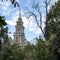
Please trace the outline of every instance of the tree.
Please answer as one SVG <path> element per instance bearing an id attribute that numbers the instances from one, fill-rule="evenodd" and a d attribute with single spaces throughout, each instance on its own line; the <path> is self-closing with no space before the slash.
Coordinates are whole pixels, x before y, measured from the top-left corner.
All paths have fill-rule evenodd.
<path id="1" fill-rule="evenodd" d="M 40 39 L 37 38 L 36 51 L 36 56 L 37 60 L 51 60 L 51 59 L 48 47 L 48 43 L 47 42 L 42 40 L 43 39 L 38 38 Z"/>
<path id="2" fill-rule="evenodd" d="M 0 51 L 1 49 L 1 39 L 2 39 L 4 34 L 3 33 L 3 29 L 6 24 L 5 19 L 3 16 L 0 16 Z"/>
<path id="3" fill-rule="evenodd" d="M 60 11 L 59 13 L 59 8 L 60 4 L 59 6 L 60 1 L 59 3 L 55 3 L 55 6 L 54 4 L 50 10 L 49 15 L 48 13 L 48 17 L 47 20 L 48 18 L 47 27 L 46 29 L 48 29 L 46 36 L 49 37 L 46 39 L 50 39 L 49 38 L 51 34 L 56 34 L 59 30 L 59 22 L 60 24 L 59 19 L 60 13 L 59 15 Z"/>
<path id="4" fill-rule="evenodd" d="M 54 57 L 54 60 L 60 60 L 59 55 L 60 57 L 60 52 L 58 52 L 60 48 L 60 0 L 58 0 L 56 4 L 55 2 L 55 5 L 53 5 L 48 15 L 48 22 L 46 30 L 47 28 L 48 30 L 46 36 L 47 36 L 49 41 L 50 41 L 49 49 L 52 54 L 52 60 L 53 60 Z"/>
<path id="5" fill-rule="evenodd" d="M 6 27 L 7 23 L 5 21 L 5 17 L 4 16 L 0 16 L 0 50 L 4 47 L 2 47 L 2 42 L 4 39 L 4 44 L 8 44 L 10 39 L 9 40 L 8 33 L 8 28 Z M 17 1 L 15 0 L 10 0 L 11 2 L 14 6 L 14 7 L 18 6 L 19 8 L 19 5 Z M 2 59 L 2 55 L 1 57 L 2 54 L 3 56 L 2 51 L 0 51 L 0 55 L 1 58 L 0 59 Z M 5 0 L 3 0 L 1 0 L 3 1 Z M 9 0 L 6 0 L 7 1 Z M 18 59 L 17 58 L 17 60 L 18 60 Z"/>
<path id="6" fill-rule="evenodd" d="M 48 7 L 50 4 L 52 0 L 44 0 L 43 5 L 45 6 L 40 6 L 39 1 L 37 2 L 38 1 L 34 2 L 33 2 L 31 10 L 29 9 L 28 8 L 26 14 L 29 19 L 32 15 L 34 17 L 32 18 L 36 21 L 37 25 L 41 30 L 41 31 L 43 34 L 45 38 L 46 41 L 47 39 L 47 35 L 46 37 L 47 31 L 46 27 L 47 29 L 47 24 L 48 20 L 47 17 L 49 12 L 48 11 Z M 43 10 L 40 10 L 43 8 L 45 13 L 44 13 L 46 18 L 45 19 L 45 28 L 42 27 L 43 19 L 42 21 L 43 16 L 43 12 L 42 14 Z"/>
<path id="7" fill-rule="evenodd" d="M 8 40 L 8 33 L 7 35 L 8 31 L 8 28 L 6 28 L 8 27 L 4 28 L 7 24 L 5 21 L 5 17 L 4 16 L 0 16 L 0 51 L 1 49 L 1 39 L 4 39 L 5 44 Z M 14 6 L 14 7 L 18 6 L 19 8 L 19 5 L 17 1 L 15 0 L 10 0 L 11 2 Z M 3 1 L 5 0 L 3 0 L 1 0 Z M 9 0 L 6 0 L 7 1 Z"/>
<path id="8" fill-rule="evenodd" d="M 21 47 L 20 47 L 16 45 L 7 45 L 5 44 L 3 48 L 3 60 L 23 60 L 24 58 L 24 53 Z"/>
<path id="9" fill-rule="evenodd" d="M 35 46 L 30 43 L 26 43 L 28 44 L 24 47 L 25 59 L 28 60 L 36 60 L 36 56 L 35 51 L 36 53 L 35 48 Z"/>

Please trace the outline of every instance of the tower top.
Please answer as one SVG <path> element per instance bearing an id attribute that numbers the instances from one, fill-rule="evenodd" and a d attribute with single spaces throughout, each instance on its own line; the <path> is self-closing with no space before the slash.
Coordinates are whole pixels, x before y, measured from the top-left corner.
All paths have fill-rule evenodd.
<path id="1" fill-rule="evenodd" d="M 21 8 L 19 6 L 19 15 L 18 13 L 19 16 L 18 21 L 22 20 L 21 15 Z"/>
<path id="2" fill-rule="evenodd" d="M 21 10 L 19 6 L 19 18 L 21 18 Z"/>
<path id="3" fill-rule="evenodd" d="M 21 16 L 21 10 L 19 6 L 19 14 L 17 15 L 19 15 L 17 23 L 19 23 L 23 24 L 23 22 Z"/>

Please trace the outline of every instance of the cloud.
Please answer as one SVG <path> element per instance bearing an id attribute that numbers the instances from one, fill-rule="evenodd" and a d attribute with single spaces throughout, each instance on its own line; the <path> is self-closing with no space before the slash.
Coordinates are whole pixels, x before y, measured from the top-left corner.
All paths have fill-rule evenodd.
<path id="1" fill-rule="evenodd" d="M 22 18 L 22 20 L 24 24 L 23 24 L 25 28 L 29 31 L 31 31 L 35 33 L 36 34 L 37 34 L 41 33 L 40 29 L 39 29 L 33 19 L 33 17 L 32 17 L 29 19 L 28 19 L 24 16 L 22 16 Z M 19 15 L 18 17 L 19 11 L 17 11 L 16 10 L 15 15 L 14 14 L 11 18 L 11 20 L 6 20 L 7 24 L 11 26 L 15 27 L 16 23 L 16 20 L 17 22 Z M 22 10 L 21 13 L 22 11 L 22 15 L 23 15 L 24 14 Z"/>
<path id="2" fill-rule="evenodd" d="M 41 31 L 38 27 L 36 23 L 33 18 L 34 17 L 30 17 L 30 19 L 27 19 L 24 15 L 24 13 L 21 9 L 22 21 L 25 23 L 23 24 L 25 28 L 29 31 L 31 31 L 35 33 L 36 34 L 40 34 L 41 32 Z M 14 11 L 16 13 L 13 14 L 13 12 L 14 9 L 10 10 L 12 11 L 11 13 L 14 15 L 11 16 L 9 20 L 8 18 L 6 21 L 8 25 L 15 27 L 16 23 L 16 22 L 18 19 L 19 15 L 19 11 L 17 10 Z M 43 17 L 42 19 L 44 23 L 45 22 L 45 18 Z M 44 24 L 43 22 L 43 26 L 42 26 L 44 29 Z M 39 18 L 38 17 L 38 19 L 39 19 Z"/>
<path id="3" fill-rule="evenodd" d="M 19 16 L 19 12 L 18 9 L 14 8 L 11 9 L 10 4 L 12 4 L 8 1 L 9 2 L 4 1 L 3 4 L 1 1 L 0 3 L 3 11 L 2 15 L 7 16 L 9 15 L 10 17 L 6 19 L 7 24 L 11 26 L 15 27 L 16 23 L 16 21 L 17 21 Z M 24 12 L 21 10 L 22 19 L 24 23 L 25 24 L 23 24 L 25 28 L 29 31 L 31 31 L 35 33 L 36 34 L 40 34 L 41 32 L 41 31 L 38 27 L 36 23 L 33 19 L 33 17 L 32 17 L 29 19 L 28 19 L 24 16 Z M 46 18 L 42 18 L 43 22 L 45 19 Z M 30 2 L 30 0 L 28 0 L 28 5 Z M 44 28 L 44 23 L 43 26 Z"/>
<path id="4" fill-rule="evenodd" d="M 13 38 L 13 35 L 14 33 L 13 33 L 15 28 L 14 27 L 15 27 L 17 19 L 18 20 L 18 17 L 19 17 L 19 11 L 18 11 L 18 8 L 15 8 L 14 7 L 12 8 L 10 1 L 8 0 L 7 2 L 6 1 L 0 2 L 0 9 L 2 9 L 0 11 L 2 13 L 2 15 L 4 15 L 6 17 L 6 21 L 9 27 L 9 31 L 11 31 L 12 32 L 12 34 L 9 34 Z M 41 34 L 42 35 L 42 33 L 41 31 L 40 28 L 38 28 L 37 24 L 36 24 L 36 22 L 33 20 L 33 17 L 31 17 L 30 19 L 28 19 L 24 16 L 24 12 L 22 10 L 24 10 L 25 11 L 25 9 L 23 9 L 24 8 L 27 6 L 28 7 L 31 9 L 30 7 L 31 7 L 32 4 L 32 1 L 31 0 L 26 0 L 26 1 L 23 0 L 17 0 L 19 2 L 19 4 L 21 4 L 21 9 L 22 9 L 21 11 L 22 19 L 24 23 L 23 25 L 24 25 L 24 26 L 27 32 L 26 35 L 28 37 L 29 40 L 31 37 L 29 36 L 29 32 L 32 32 L 32 34 L 36 34 L 34 36 L 36 35 L 37 36 Z M 43 23 L 42 26 L 44 30 L 44 27 L 45 27 L 44 21 L 45 22 L 45 17 L 42 17 Z M 48 7 L 48 10 L 49 10 L 49 7 Z M 39 20 L 39 17 L 38 17 L 38 20 Z M 33 35 L 32 38 L 33 38 Z M 25 2 L 27 2 L 25 3 Z M 2 12 L 1 11 L 2 10 Z M 34 1 L 35 1 L 35 0 Z M 55 0 L 54 0 L 55 1 Z M 27 34 L 28 33 L 28 34 Z M 29 37 L 28 36 L 29 36 Z"/>
<path id="5" fill-rule="evenodd" d="M 3 1 L 0 1 L 0 7 L 2 10 L 2 15 L 6 16 L 9 12 L 10 8 L 10 2 L 8 0 L 6 3 L 6 0 L 5 1 L 1 2 Z"/>
<path id="6" fill-rule="evenodd" d="M 15 26 L 16 24 L 16 22 L 11 20 L 7 21 L 9 20 L 6 21 L 8 25 L 9 24 L 11 26 Z"/>
<path id="7" fill-rule="evenodd" d="M 5 2 L 7 1 L 2 2 L 4 3 L 0 2 L 2 9 L 3 10 L 2 15 L 7 16 L 11 16 L 7 18 L 6 21 L 8 25 L 15 27 L 16 23 L 16 21 L 17 21 L 19 16 L 19 12 L 18 9 L 14 8 L 11 9 L 10 4 L 11 4 L 10 1 Z M 42 31 L 38 28 L 36 23 L 34 21 L 32 16 L 30 19 L 28 19 L 24 16 L 24 12 L 21 10 L 22 19 L 24 23 L 23 26 L 24 24 L 24 26 L 27 30 L 32 32 L 36 34 L 40 34 L 41 32 Z M 28 0 L 28 5 L 30 2 L 30 0 Z M 45 19 L 44 17 L 43 20 Z"/>

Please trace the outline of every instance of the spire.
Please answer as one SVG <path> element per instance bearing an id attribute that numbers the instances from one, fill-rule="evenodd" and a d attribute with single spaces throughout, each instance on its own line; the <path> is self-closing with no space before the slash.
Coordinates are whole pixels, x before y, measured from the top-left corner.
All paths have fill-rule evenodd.
<path id="1" fill-rule="evenodd" d="M 21 10 L 19 6 L 19 18 L 21 18 Z"/>
<path id="2" fill-rule="evenodd" d="M 19 6 L 19 15 L 18 22 L 22 23 L 23 25 L 23 22 L 21 16 L 21 10 Z"/>
<path id="3" fill-rule="evenodd" d="M 22 20 L 21 15 L 21 8 L 19 6 L 19 18 L 18 19 L 19 21 Z"/>

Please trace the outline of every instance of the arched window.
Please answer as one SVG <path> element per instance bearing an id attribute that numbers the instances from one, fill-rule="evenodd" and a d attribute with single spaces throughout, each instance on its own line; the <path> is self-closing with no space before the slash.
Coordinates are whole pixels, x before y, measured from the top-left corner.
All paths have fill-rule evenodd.
<path id="1" fill-rule="evenodd" d="M 16 37 L 16 43 L 18 43 L 18 37 Z"/>
<path id="2" fill-rule="evenodd" d="M 20 28 L 18 26 L 18 31 L 20 31 Z"/>

